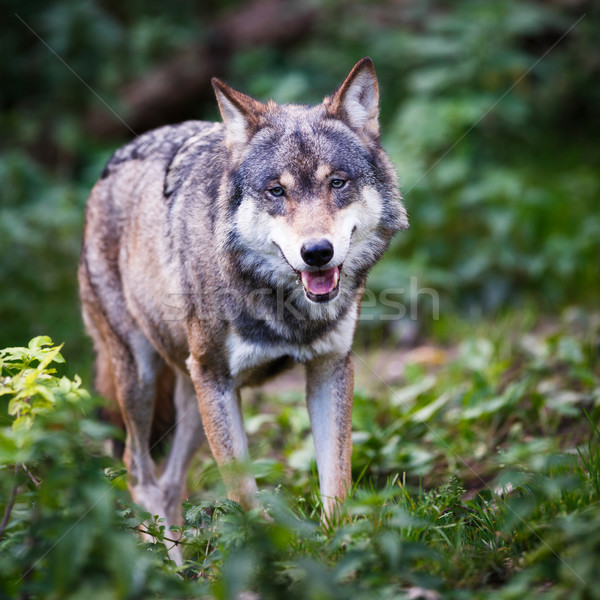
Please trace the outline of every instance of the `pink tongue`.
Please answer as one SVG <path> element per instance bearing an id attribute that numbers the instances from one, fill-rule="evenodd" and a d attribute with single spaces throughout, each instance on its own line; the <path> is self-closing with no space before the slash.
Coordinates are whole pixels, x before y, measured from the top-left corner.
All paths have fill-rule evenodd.
<path id="1" fill-rule="evenodd" d="M 305 288 L 310 292 L 316 295 L 321 295 L 329 293 L 335 289 L 339 275 L 339 267 L 335 267 L 330 269 L 311 272 L 305 271 L 301 273 L 302 281 Z"/>

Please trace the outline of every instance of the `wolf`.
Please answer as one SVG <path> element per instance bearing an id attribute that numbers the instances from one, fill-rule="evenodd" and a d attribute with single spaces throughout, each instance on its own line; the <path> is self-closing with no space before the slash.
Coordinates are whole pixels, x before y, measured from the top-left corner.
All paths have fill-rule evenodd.
<path id="1" fill-rule="evenodd" d="M 113 153 L 87 202 L 82 250 L 78 273 L 83 319 L 96 353 L 96 387 L 101 394 L 116 401 L 126 430 L 124 458 L 131 495 L 138 504 L 170 525 L 176 523 L 190 460 L 205 436 L 220 470 L 230 498 L 249 508 L 256 504 L 257 485 L 248 468 L 248 447 L 240 405 L 240 389 L 258 384 L 296 363 L 306 366 L 306 399 L 314 440 L 320 489 L 325 518 L 333 516 L 351 484 L 351 421 L 353 394 L 351 348 L 367 274 L 387 248 L 394 233 L 409 226 L 395 171 L 380 143 L 378 85 L 372 60 L 360 59 L 338 89 L 316 106 L 262 102 L 235 90 L 217 78 L 212 81 L 223 123 L 189 121 L 147 132 Z M 173 409 L 172 445 L 159 475 L 149 450 L 153 425 Z"/>

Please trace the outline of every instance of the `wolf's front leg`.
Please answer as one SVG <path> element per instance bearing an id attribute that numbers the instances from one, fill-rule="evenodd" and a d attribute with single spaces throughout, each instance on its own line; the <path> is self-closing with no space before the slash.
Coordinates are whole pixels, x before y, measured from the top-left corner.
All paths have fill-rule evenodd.
<path id="1" fill-rule="evenodd" d="M 353 366 L 349 355 L 343 356 L 320 357 L 306 364 L 307 390 L 307 402 L 315 446 L 321 497 L 323 501 L 325 516 L 332 517 L 340 501 L 344 499 L 351 484 L 352 422 L 353 382 Z"/>
<path id="2" fill-rule="evenodd" d="M 256 482 L 250 471 L 247 439 L 243 424 L 239 393 L 231 380 L 206 368 L 197 361 L 190 358 L 187 363 L 196 392 L 205 433 L 213 455 L 218 465 L 228 492 L 228 497 L 239 503 L 245 508 L 250 508 L 256 505 Z"/>

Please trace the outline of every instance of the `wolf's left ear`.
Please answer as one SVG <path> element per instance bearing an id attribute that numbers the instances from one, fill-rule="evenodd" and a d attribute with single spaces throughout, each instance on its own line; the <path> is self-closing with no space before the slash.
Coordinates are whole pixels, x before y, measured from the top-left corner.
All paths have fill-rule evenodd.
<path id="1" fill-rule="evenodd" d="M 212 83 L 226 130 L 226 144 L 231 149 L 246 144 L 260 125 L 261 118 L 265 111 L 264 105 L 251 97 L 235 90 L 217 78 L 213 78 Z"/>
<path id="2" fill-rule="evenodd" d="M 360 133 L 366 133 L 376 138 L 379 136 L 378 114 L 379 110 L 379 94 L 377 80 L 373 63 L 370 58 L 366 57 L 358 62 L 337 91 L 331 96 L 324 100 L 330 114 L 343 120 Z"/>

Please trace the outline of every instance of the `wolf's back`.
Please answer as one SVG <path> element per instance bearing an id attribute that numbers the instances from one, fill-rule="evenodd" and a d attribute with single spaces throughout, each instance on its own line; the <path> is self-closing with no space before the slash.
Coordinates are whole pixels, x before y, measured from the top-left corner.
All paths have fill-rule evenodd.
<path id="1" fill-rule="evenodd" d="M 164 172 L 166 172 L 174 157 L 186 142 L 187 142 L 214 124 L 200 121 L 188 121 L 175 125 L 169 125 L 144 133 L 120 148 L 111 156 L 102 173 L 101 179 L 108 177 L 118 169 L 120 165 L 128 161 L 143 161 L 148 159 L 160 161 L 164 164 Z"/>
<path id="2" fill-rule="evenodd" d="M 82 251 L 79 268 L 80 293 L 84 320 L 88 332 L 93 339 L 95 354 L 95 386 L 98 393 L 111 401 L 102 411 L 102 417 L 118 426 L 123 425 L 118 405 L 111 355 L 114 351 L 110 344 L 111 339 L 128 340 L 137 325 L 127 306 L 122 278 L 127 276 L 122 269 L 122 250 L 128 241 L 127 236 L 137 235 L 133 232 L 136 213 L 146 208 L 137 204 L 145 202 L 150 193 L 164 196 L 156 199 L 156 203 L 168 203 L 168 178 L 176 157 L 186 156 L 188 146 L 192 146 L 192 154 L 203 151 L 194 144 L 215 129 L 215 124 L 197 121 L 190 121 L 163 127 L 143 134 L 117 150 L 110 158 L 88 199 Z M 172 425 L 173 393 L 174 378 L 172 369 L 165 364 L 158 379 L 151 440 L 158 441 Z M 139 238 L 140 253 L 151 253 L 157 240 L 142 232 Z"/>

